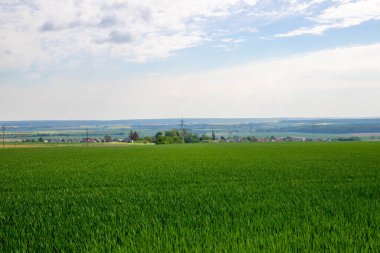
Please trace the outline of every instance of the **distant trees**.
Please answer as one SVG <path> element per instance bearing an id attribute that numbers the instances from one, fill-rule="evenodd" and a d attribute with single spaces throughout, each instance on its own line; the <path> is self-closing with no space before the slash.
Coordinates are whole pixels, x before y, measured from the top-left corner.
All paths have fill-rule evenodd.
<path id="1" fill-rule="evenodd" d="M 209 136 L 205 134 L 204 134 L 200 137 L 200 141 L 204 142 L 208 142 L 212 140 L 213 140 L 212 137 Z"/>
<path id="2" fill-rule="evenodd" d="M 345 137 L 341 137 L 336 140 L 341 141 L 360 141 L 361 140 L 360 137 L 346 137 L 348 138 Z"/>
<path id="3" fill-rule="evenodd" d="M 130 140 L 134 141 L 138 141 L 140 138 L 139 134 L 135 131 L 131 130 L 128 136 Z"/>
<path id="4" fill-rule="evenodd" d="M 161 131 L 157 132 L 155 135 L 155 139 L 157 139 L 161 136 L 164 136 L 164 133 Z"/>
<path id="5" fill-rule="evenodd" d="M 216 140 L 216 136 L 214 130 L 212 130 L 212 139 L 215 140 Z"/>
<path id="6" fill-rule="evenodd" d="M 187 143 L 196 143 L 200 142 L 200 139 L 198 135 L 196 134 L 192 134 L 188 132 L 186 134 L 185 132 L 184 138 L 184 142 Z"/>
<path id="7" fill-rule="evenodd" d="M 105 137 L 104 135 L 104 141 L 107 142 L 111 142 L 112 141 L 112 137 L 110 135 L 106 135 Z"/>
<path id="8" fill-rule="evenodd" d="M 170 136 L 158 136 L 160 137 L 156 140 L 156 144 L 170 144 L 179 143 L 183 143 L 182 137 L 181 139 L 179 136 L 168 137 Z"/>
<path id="9" fill-rule="evenodd" d="M 256 142 L 259 140 L 254 136 L 249 136 L 245 139 L 247 139 L 247 141 L 252 142 Z"/>
<path id="10" fill-rule="evenodd" d="M 155 139 L 154 136 L 146 136 L 141 138 L 140 136 L 139 142 L 146 143 L 150 143 L 154 142 Z"/>
<path id="11" fill-rule="evenodd" d="M 133 131 L 132 138 L 130 138 L 134 141 L 138 141 L 140 139 L 139 134 L 135 131 L 134 133 Z"/>
<path id="12" fill-rule="evenodd" d="M 184 141 L 180 133 L 177 129 L 171 129 L 173 130 L 168 130 L 164 133 L 161 131 L 157 132 L 155 136 L 156 141 L 155 139 L 156 144 L 168 144 L 179 143 L 183 143 Z"/>
<path id="13" fill-rule="evenodd" d="M 202 134 L 204 135 L 200 136 L 197 134 L 193 134 L 189 131 L 186 129 L 179 130 L 177 129 L 172 129 L 170 130 L 166 130 L 165 132 L 161 131 L 157 132 L 154 137 L 154 142 L 157 144 L 163 144 L 184 143 L 189 143 L 208 142 L 212 142 L 216 140 L 217 140 L 216 134 L 213 130 L 210 137 L 210 135 Z"/>
<path id="14" fill-rule="evenodd" d="M 165 136 L 168 137 L 181 137 L 181 136 L 180 132 L 176 129 L 172 129 L 172 130 L 165 131 Z"/>
<path id="15" fill-rule="evenodd" d="M 133 134 L 133 130 L 130 130 L 130 133 L 128 135 L 129 140 L 132 140 Z"/>

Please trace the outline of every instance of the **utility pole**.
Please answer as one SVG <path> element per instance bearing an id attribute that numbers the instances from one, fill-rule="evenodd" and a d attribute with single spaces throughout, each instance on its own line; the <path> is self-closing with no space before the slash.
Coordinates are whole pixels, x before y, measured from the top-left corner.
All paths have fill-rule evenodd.
<path id="1" fill-rule="evenodd" d="M 87 145 L 88 147 L 89 139 L 89 132 L 87 127 L 86 134 L 86 139 Z"/>
<path id="2" fill-rule="evenodd" d="M 3 148 L 5 148 L 5 130 L 6 128 L 3 124 L 2 128 L 2 132 L 3 142 Z"/>

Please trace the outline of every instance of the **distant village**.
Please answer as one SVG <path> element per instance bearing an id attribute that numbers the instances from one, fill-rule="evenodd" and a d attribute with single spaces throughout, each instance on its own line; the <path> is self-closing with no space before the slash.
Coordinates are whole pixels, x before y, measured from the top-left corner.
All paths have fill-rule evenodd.
<path id="1" fill-rule="evenodd" d="M 361 140 L 357 137 L 341 138 L 336 139 L 328 138 L 318 138 L 296 137 L 287 136 L 285 137 L 279 137 L 273 136 L 262 138 L 258 138 L 254 136 L 235 136 L 231 137 L 217 136 L 213 130 L 210 135 L 204 135 L 193 134 L 186 130 L 181 130 L 174 129 L 170 130 L 157 132 L 155 136 L 146 136 L 142 137 L 135 131 L 131 131 L 126 138 L 111 137 L 110 135 L 107 135 L 102 138 L 94 138 L 90 137 L 80 138 L 56 138 L 40 137 L 37 139 L 23 139 L 22 142 L 31 142 L 54 143 L 106 143 L 113 142 L 136 143 L 151 143 L 162 144 L 185 143 L 218 143 L 249 142 L 307 142 L 316 141 L 320 142 L 343 141 L 350 141 Z"/>

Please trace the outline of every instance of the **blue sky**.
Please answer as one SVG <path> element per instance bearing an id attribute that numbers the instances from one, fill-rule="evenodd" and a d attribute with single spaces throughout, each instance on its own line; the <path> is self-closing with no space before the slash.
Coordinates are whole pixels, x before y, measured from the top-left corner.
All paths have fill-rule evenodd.
<path id="1" fill-rule="evenodd" d="M 30 1 L 5 0 L 0 3 L 0 120 L 71 119 L 104 119 L 208 117 L 378 117 L 380 86 L 380 44 L 380 0 L 311 0 L 307 1 L 291 0 L 228 0 L 210 1 L 204 0 L 184 1 L 120 0 L 106 1 L 84 0 L 52 1 L 42 0 Z"/>

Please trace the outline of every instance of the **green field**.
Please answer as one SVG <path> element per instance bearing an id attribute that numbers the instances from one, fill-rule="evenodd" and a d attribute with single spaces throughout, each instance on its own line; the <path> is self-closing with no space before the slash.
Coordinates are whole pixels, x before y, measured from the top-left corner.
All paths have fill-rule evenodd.
<path id="1" fill-rule="evenodd" d="M 154 252 L 189 251 L 193 252 L 320 251 L 378 252 L 380 245 L 380 142 L 359 142 L 355 143 L 253 143 L 95 147 L 18 148 L 0 150 L 0 252 L 19 251 L 58 251 L 73 252 L 96 251 L 125 251 Z"/>

